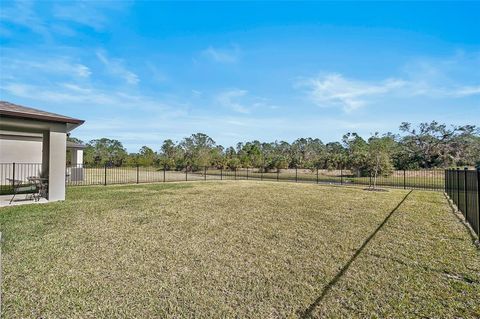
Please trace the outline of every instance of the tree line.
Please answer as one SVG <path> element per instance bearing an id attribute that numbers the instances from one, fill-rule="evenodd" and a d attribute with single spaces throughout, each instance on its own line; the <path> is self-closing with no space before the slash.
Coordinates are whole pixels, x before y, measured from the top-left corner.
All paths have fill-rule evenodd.
<path id="1" fill-rule="evenodd" d="M 348 169 L 360 176 L 383 174 L 389 174 L 392 170 L 431 168 L 443 168 L 455 166 L 475 166 L 480 164 L 480 130 L 473 125 L 457 126 L 449 126 L 433 121 L 429 123 L 422 123 L 416 127 L 405 122 L 400 125 L 398 135 L 390 132 L 384 134 L 376 133 L 365 139 L 355 133 L 346 133 L 340 142 L 323 143 L 319 138 L 300 138 L 291 143 L 283 141 L 267 142 L 254 141 L 240 142 L 234 147 L 224 148 L 207 135 L 202 133 L 196 133 L 178 142 L 166 139 L 157 151 L 145 146 L 135 153 L 128 153 L 120 141 L 106 138 L 94 139 L 87 143 L 84 152 L 84 164 L 90 166 L 104 165 L 115 166 L 155 166 L 178 170 L 199 170 L 206 166 L 228 169 L 242 168 L 258 168 L 266 171 L 298 167 L 316 169 Z M 73 141 L 83 142 L 74 138 L 69 139 Z"/>

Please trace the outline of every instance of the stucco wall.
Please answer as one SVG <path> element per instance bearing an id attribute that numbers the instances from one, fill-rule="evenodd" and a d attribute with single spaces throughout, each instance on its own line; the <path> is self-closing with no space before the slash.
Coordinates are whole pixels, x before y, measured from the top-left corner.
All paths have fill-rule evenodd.
<path id="1" fill-rule="evenodd" d="M 61 131 L 49 131 L 49 180 L 48 184 L 49 190 L 49 194 L 48 198 L 50 201 L 63 200 L 65 199 L 65 190 L 66 168 L 66 133 Z"/>
<path id="2" fill-rule="evenodd" d="M 0 134 L 0 163 L 42 163 L 42 144 L 41 137 L 25 136 L 15 136 L 3 134 Z"/>

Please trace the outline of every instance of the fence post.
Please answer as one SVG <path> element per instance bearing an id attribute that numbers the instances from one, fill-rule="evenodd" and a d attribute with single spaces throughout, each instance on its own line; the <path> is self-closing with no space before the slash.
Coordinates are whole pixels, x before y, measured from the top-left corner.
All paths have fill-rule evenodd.
<path id="1" fill-rule="evenodd" d="M 465 167 L 464 170 L 464 188 L 465 210 L 465 216 L 467 219 L 468 213 L 468 200 L 467 179 L 468 167 Z"/>
<path id="2" fill-rule="evenodd" d="M 448 171 L 446 170 L 444 170 L 444 191 L 448 196 Z"/>
<path id="3" fill-rule="evenodd" d="M 279 168 L 277 168 L 277 181 L 279 181 L 279 172 L 280 172 Z"/>
<path id="4" fill-rule="evenodd" d="M 318 185 L 319 181 L 319 170 L 317 166 L 316 171 L 316 182 Z"/>
<path id="5" fill-rule="evenodd" d="M 295 182 L 298 182 L 298 178 L 297 165 L 295 168 Z"/>
<path id="6" fill-rule="evenodd" d="M 221 170 L 221 180 L 223 180 L 223 167 L 219 170 Z"/>
<path id="7" fill-rule="evenodd" d="M 403 184 L 405 190 L 406 188 L 406 171 L 404 168 L 403 173 Z"/>
<path id="8" fill-rule="evenodd" d="M 450 180 L 451 184 L 450 195 L 453 202 L 455 202 L 455 195 L 454 193 L 456 188 L 455 183 L 455 179 L 456 177 L 454 168 L 451 168 L 450 171 Z"/>
<path id="9" fill-rule="evenodd" d="M 2 306 L 1 308 L 2 302 L 2 292 L 1 288 L 2 284 L 2 275 L 1 277 L 2 272 L 1 261 L 2 263 L 1 249 L 1 245 L 0 247 L 0 314 L 2 309 Z M 2 239 L 2 234 L 0 231 L 0 244 Z"/>
<path id="10" fill-rule="evenodd" d="M 449 169 L 446 169 L 445 172 L 445 190 L 448 196 L 450 197 L 450 176 Z"/>
<path id="11" fill-rule="evenodd" d="M 139 164 L 137 164 L 136 167 L 136 182 L 138 185 L 139 181 Z"/>
<path id="12" fill-rule="evenodd" d="M 108 185 L 107 184 L 107 163 L 105 163 L 104 166 L 104 186 Z"/>
<path id="13" fill-rule="evenodd" d="M 453 201 L 452 196 L 453 198 L 452 192 L 453 188 L 452 179 L 453 174 L 452 173 L 452 169 L 450 168 L 448 173 L 449 177 L 449 188 L 448 190 L 449 196 Z"/>
<path id="14" fill-rule="evenodd" d="M 188 181 L 188 164 L 185 168 L 185 181 Z"/>
<path id="15" fill-rule="evenodd" d="M 341 185 L 343 185 L 343 166 L 341 169 Z"/>
<path id="16" fill-rule="evenodd" d="M 164 165 L 163 170 L 163 182 L 167 181 L 166 180 L 166 165 Z"/>
<path id="17" fill-rule="evenodd" d="M 453 196 L 454 188 L 454 179 L 453 168 L 450 168 L 449 171 L 449 186 L 450 184 L 449 191 L 449 195 L 452 201 L 454 200 L 454 194 Z"/>
<path id="18" fill-rule="evenodd" d="M 452 196 L 453 188 L 453 175 L 452 168 L 450 168 L 448 173 L 449 177 L 449 188 L 448 190 L 449 196 L 453 201 L 453 194 Z"/>
<path id="19" fill-rule="evenodd" d="M 456 171 L 457 183 L 456 187 L 457 189 L 457 202 L 456 200 L 457 209 L 459 210 L 460 206 L 459 208 L 460 190 L 459 184 L 460 176 L 459 172 L 460 172 L 459 168 L 457 167 Z"/>
<path id="20" fill-rule="evenodd" d="M 15 172 L 16 174 L 15 170 L 15 167 L 16 165 L 14 161 L 13 163 L 13 169 L 12 176 L 13 182 L 12 187 L 15 187 Z"/>
<path id="21" fill-rule="evenodd" d="M 235 166 L 234 171 L 234 180 L 238 179 L 237 178 L 237 169 Z"/>
<path id="22" fill-rule="evenodd" d="M 204 179 L 206 182 L 207 176 L 207 168 L 205 165 L 204 170 Z"/>
<path id="23" fill-rule="evenodd" d="M 263 177 L 264 165 L 261 169 L 261 181 L 263 181 Z"/>
<path id="24" fill-rule="evenodd" d="M 249 177 L 248 171 L 249 173 L 248 165 L 247 167 L 247 174 L 246 172 L 247 176 L 247 181 Z"/>
<path id="25" fill-rule="evenodd" d="M 477 234 L 480 238 L 480 167 L 478 167 L 477 172 Z"/>

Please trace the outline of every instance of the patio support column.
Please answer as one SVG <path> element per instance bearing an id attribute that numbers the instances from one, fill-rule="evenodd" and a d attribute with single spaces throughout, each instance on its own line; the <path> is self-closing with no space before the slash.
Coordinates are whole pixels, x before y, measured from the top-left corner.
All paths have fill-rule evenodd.
<path id="1" fill-rule="evenodd" d="M 49 133 L 49 154 L 48 165 L 49 169 L 48 184 L 48 200 L 50 201 L 65 200 L 66 167 L 66 158 L 65 154 L 66 150 L 66 134 L 65 130 L 51 130 Z"/>
<path id="2" fill-rule="evenodd" d="M 43 177 L 48 177 L 49 173 L 49 164 L 48 166 L 49 160 L 50 139 L 50 132 L 45 130 L 42 134 L 42 162 L 40 176 Z"/>

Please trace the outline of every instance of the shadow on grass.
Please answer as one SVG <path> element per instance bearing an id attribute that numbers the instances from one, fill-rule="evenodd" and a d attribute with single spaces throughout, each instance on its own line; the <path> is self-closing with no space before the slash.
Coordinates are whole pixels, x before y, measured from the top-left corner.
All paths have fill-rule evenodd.
<path id="1" fill-rule="evenodd" d="M 407 198 L 414 190 L 410 190 L 410 191 L 385 218 L 382 222 L 374 231 L 363 243 L 355 252 L 354 254 L 342 268 L 328 284 L 324 288 L 321 294 L 304 312 L 300 313 L 300 318 L 307 318 L 311 317 L 313 312 L 317 306 L 321 303 L 327 294 L 332 288 L 343 276 L 350 266 L 356 259 L 368 244 L 374 237 L 378 232 L 387 222 L 391 217 L 404 202 Z"/>

